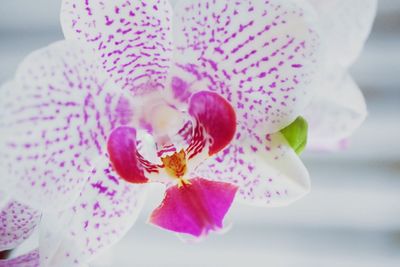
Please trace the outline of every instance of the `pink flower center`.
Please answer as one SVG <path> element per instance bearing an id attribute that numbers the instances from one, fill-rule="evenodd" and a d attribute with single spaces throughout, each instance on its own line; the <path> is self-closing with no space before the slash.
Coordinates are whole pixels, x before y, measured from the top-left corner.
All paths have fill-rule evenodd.
<path id="1" fill-rule="evenodd" d="M 203 161 L 220 151 L 230 143 L 234 136 L 236 128 L 236 119 L 235 112 L 229 102 L 214 92 L 202 91 L 192 95 L 185 110 L 180 110 L 165 100 L 157 96 L 151 101 L 143 101 L 141 108 L 140 121 L 145 131 L 153 137 L 147 142 L 138 142 L 136 129 L 128 126 L 120 127 L 113 131 L 108 142 L 108 150 L 111 162 L 119 175 L 129 182 L 140 183 L 151 181 L 170 184 L 171 178 L 180 185 L 189 183 L 184 179 L 191 179 L 191 172 Z M 146 155 L 141 151 L 140 147 L 145 148 L 153 147 L 152 156 Z"/>
<path id="2" fill-rule="evenodd" d="M 111 162 L 117 173 L 125 180 L 132 183 L 162 182 L 167 185 L 166 195 L 161 205 L 152 214 L 150 222 L 161 227 L 172 231 L 199 236 L 218 229 L 222 228 L 223 218 L 231 205 L 237 190 L 237 186 L 227 183 L 206 180 L 214 177 L 198 177 L 193 172 L 200 163 L 219 152 L 233 140 L 236 129 L 236 114 L 229 102 L 214 92 L 202 91 L 191 95 L 187 111 L 181 111 L 164 101 L 150 103 L 144 107 L 145 112 L 142 123 L 149 127 L 145 128 L 153 138 L 151 146 L 156 148 L 152 155 L 156 158 L 143 156 L 140 147 L 147 148 L 143 140 L 138 140 L 136 129 L 128 126 L 120 127 L 113 131 L 108 141 L 108 150 Z M 176 182 L 177 186 L 172 186 L 171 181 Z"/>

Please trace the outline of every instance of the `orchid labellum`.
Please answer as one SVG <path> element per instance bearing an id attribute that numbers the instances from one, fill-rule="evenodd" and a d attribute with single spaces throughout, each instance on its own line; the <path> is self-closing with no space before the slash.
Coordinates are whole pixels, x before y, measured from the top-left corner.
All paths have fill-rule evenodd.
<path id="1" fill-rule="evenodd" d="M 120 239 L 134 223 L 144 202 L 147 183 L 163 183 L 166 189 L 164 200 L 151 214 L 150 222 L 164 229 L 199 237 L 222 228 L 224 218 L 235 198 L 258 206 L 282 206 L 297 200 L 309 191 L 309 175 L 297 155 L 305 148 L 307 124 L 300 116 L 314 94 L 312 87 L 318 60 L 319 37 L 311 6 L 305 2 L 286 0 L 257 1 L 199 0 L 178 1 L 173 8 L 167 0 L 132 1 L 128 0 L 104 1 L 62 0 L 61 20 L 65 39 L 29 55 L 19 67 L 15 79 L 2 88 L 2 111 L 0 121 L 2 132 L 0 156 L 1 178 L 9 198 L 36 211 L 31 217 L 37 218 L 42 211 L 46 213 L 42 222 L 39 250 L 17 259 L 40 259 L 42 266 L 75 266 L 87 262 Z"/>

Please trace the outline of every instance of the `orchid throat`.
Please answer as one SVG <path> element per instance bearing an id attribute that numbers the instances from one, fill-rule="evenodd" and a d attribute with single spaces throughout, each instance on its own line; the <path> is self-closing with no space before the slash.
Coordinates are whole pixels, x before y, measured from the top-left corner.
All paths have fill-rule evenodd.
<path id="1" fill-rule="evenodd" d="M 179 152 L 175 152 L 173 155 L 169 156 L 162 157 L 161 160 L 164 165 L 166 171 L 169 176 L 175 179 L 178 179 L 178 187 L 181 187 L 185 185 L 190 184 L 189 180 L 188 180 L 184 178 L 187 173 L 188 168 L 187 167 L 187 163 L 186 154 L 184 150 L 183 149 Z"/>

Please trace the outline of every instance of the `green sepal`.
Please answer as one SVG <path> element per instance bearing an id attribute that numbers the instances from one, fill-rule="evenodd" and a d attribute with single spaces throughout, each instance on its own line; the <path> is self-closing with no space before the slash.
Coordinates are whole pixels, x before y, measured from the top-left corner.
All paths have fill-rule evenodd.
<path id="1" fill-rule="evenodd" d="M 296 120 L 286 127 L 280 131 L 284 136 L 287 141 L 294 151 L 299 155 L 303 152 L 305 148 L 307 143 L 308 129 L 308 124 L 306 120 L 302 117 L 300 115 Z"/>

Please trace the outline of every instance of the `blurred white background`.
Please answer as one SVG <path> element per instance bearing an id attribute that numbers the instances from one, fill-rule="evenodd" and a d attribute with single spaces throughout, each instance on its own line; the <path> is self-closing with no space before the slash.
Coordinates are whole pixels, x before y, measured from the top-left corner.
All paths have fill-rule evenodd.
<path id="1" fill-rule="evenodd" d="M 234 223 L 232 229 L 223 236 L 214 235 L 199 244 L 183 244 L 176 236 L 146 224 L 147 217 L 160 199 L 161 190 L 156 189 L 137 224 L 117 247 L 98 262 L 104 266 L 197 266 L 303 266 L 307 267 L 344 266 L 360 267 L 379 266 L 400 266 L 400 0 L 381 0 L 377 19 L 370 39 L 362 56 L 351 70 L 366 96 L 370 115 L 365 123 L 354 136 L 347 151 L 328 154 L 316 154 L 306 153 L 303 157 L 312 177 L 313 187 L 311 194 L 297 203 L 287 208 L 273 209 L 254 208 L 236 204 L 227 220 Z M 12 78 L 18 63 L 31 51 L 63 38 L 58 20 L 60 0 L 0 0 L 0 83 Z M 114 256 L 113 263 L 108 262 L 110 256 Z"/>

